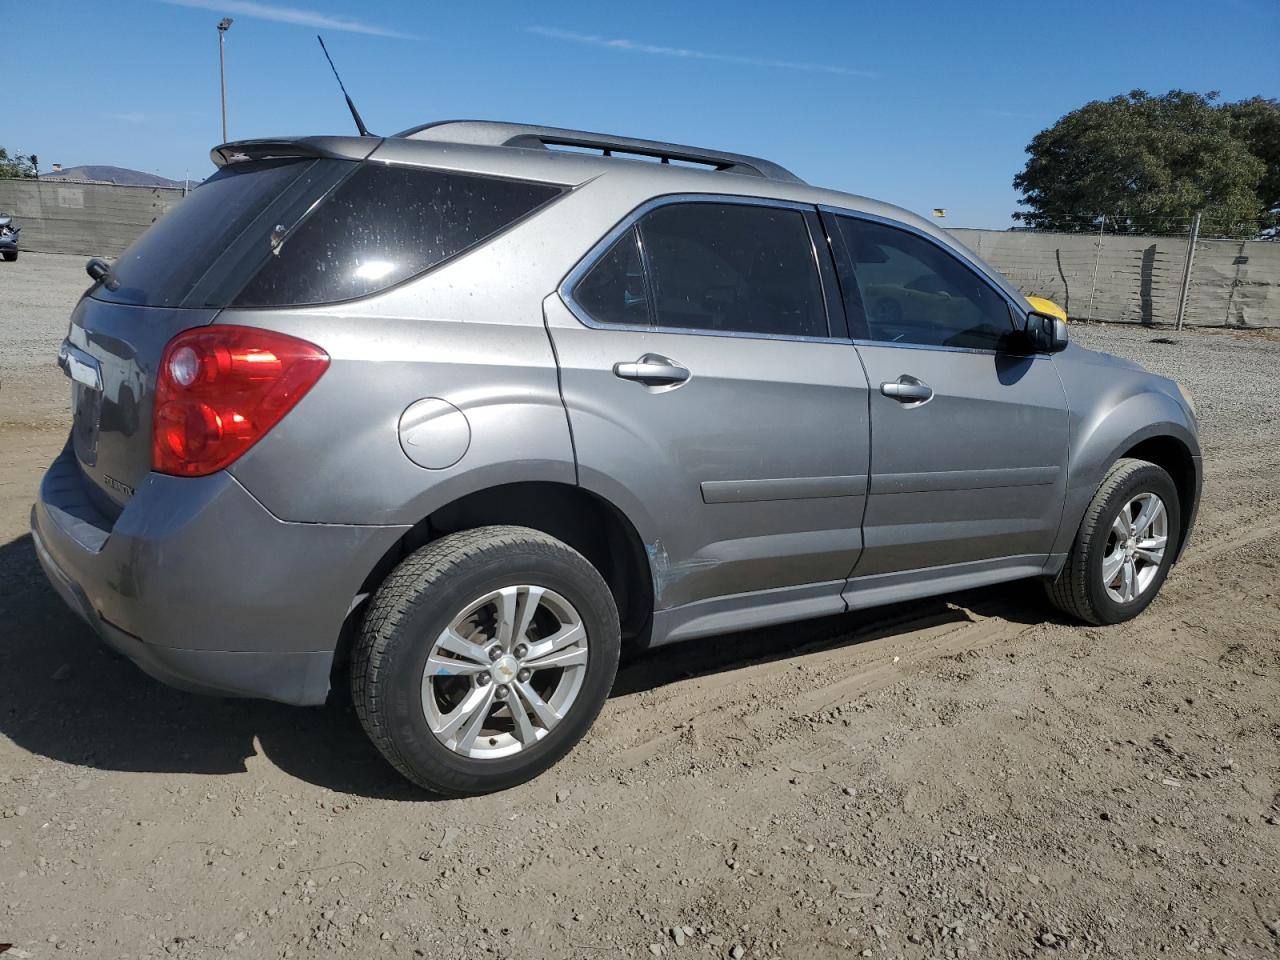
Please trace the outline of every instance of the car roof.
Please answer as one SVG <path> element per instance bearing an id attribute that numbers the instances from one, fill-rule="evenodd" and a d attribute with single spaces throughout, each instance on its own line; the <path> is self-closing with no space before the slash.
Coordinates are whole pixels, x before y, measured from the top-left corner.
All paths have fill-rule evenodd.
<path id="1" fill-rule="evenodd" d="M 211 155 L 218 166 L 249 157 L 309 155 L 404 162 L 577 186 L 601 178 L 633 181 L 635 186 L 656 196 L 681 191 L 727 194 L 843 206 L 927 226 L 927 222 L 906 210 L 868 198 L 810 186 L 786 168 L 762 158 L 707 148 L 535 125 L 470 120 L 437 122 L 418 126 L 389 137 L 287 137 L 233 142 L 214 148 Z"/>
<path id="2" fill-rule="evenodd" d="M 538 149 L 575 149 L 591 152 L 599 151 L 601 157 L 648 158 L 664 164 L 687 164 L 710 169 L 791 182 L 802 182 L 795 174 L 776 163 L 759 157 L 709 148 L 609 134 L 529 124 L 473 120 L 432 122 L 395 134 L 397 138 Z"/>
<path id="3" fill-rule="evenodd" d="M 898 206 L 859 195 L 812 186 L 779 164 L 757 157 L 708 148 L 525 124 L 467 120 L 426 123 L 390 137 L 291 137 L 238 141 L 218 146 L 210 154 L 218 166 L 249 157 L 312 155 L 419 165 L 485 175 L 536 180 L 572 187 L 598 182 L 634 195 L 637 203 L 655 197 L 677 194 L 716 194 L 827 206 L 904 224 L 939 241 L 975 263 L 1008 293 L 1021 301 L 1021 294 L 972 250 L 927 219 Z"/>

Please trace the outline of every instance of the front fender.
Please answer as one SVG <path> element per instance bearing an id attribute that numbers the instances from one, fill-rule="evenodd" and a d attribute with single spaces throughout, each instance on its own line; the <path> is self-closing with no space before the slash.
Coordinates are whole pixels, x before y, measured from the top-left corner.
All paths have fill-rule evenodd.
<path id="1" fill-rule="evenodd" d="M 1185 447 L 1195 467 L 1195 501 L 1199 494 L 1201 453 L 1194 419 L 1175 396 L 1176 385 L 1144 371 L 1113 367 L 1104 381 L 1096 375 L 1096 367 L 1089 376 L 1072 375 L 1079 371 L 1062 371 L 1070 409 L 1070 443 L 1068 459 L 1068 480 L 1062 520 L 1052 553 L 1059 555 L 1068 553 L 1091 500 L 1112 465 L 1140 443 L 1157 438 L 1171 438 Z M 1197 505 L 1193 502 L 1184 521 L 1184 530 L 1189 529 Z"/>

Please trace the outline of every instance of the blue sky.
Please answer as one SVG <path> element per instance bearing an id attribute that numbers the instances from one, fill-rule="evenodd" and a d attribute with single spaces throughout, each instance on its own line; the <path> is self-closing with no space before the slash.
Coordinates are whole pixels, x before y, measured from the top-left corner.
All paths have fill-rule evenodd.
<path id="1" fill-rule="evenodd" d="M 1076 105 L 1136 89 L 1220 90 L 1225 98 L 1280 95 L 1280 0 L 933 2 L 725 3 L 655 0 L 638 3 L 443 3 L 420 0 L 16 0 L 6 4 L 2 22 L 9 82 L 0 103 L 0 144 L 50 162 L 115 164 L 178 177 L 209 174 L 208 149 L 220 140 L 216 23 L 225 14 L 236 20 L 226 40 L 231 137 L 347 132 L 352 124 L 313 35 L 321 31 L 369 128 L 385 134 L 436 118 L 512 119 L 714 146 L 770 157 L 814 183 L 875 197 L 921 212 L 947 207 L 947 225 L 1005 227 L 1018 199 L 1011 185 L 1031 136 Z"/>

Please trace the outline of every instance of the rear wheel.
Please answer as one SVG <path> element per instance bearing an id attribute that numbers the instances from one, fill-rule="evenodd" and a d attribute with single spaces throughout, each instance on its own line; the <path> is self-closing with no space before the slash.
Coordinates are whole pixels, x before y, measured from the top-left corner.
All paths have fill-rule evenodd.
<path id="1" fill-rule="evenodd" d="M 11 251 L 3 251 L 3 258 L 5 261 L 12 262 L 18 259 L 18 250 L 13 250 Z"/>
<path id="2" fill-rule="evenodd" d="M 1060 609 L 1087 622 L 1100 625 L 1120 623 L 1138 615 L 1153 601 L 1171 567 L 1180 531 L 1180 510 L 1176 487 L 1166 471 L 1151 462 L 1126 458 L 1116 462 L 1108 473 L 1089 506 L 1062 571 L 1048 586 L 1049 597 Z"/>
<path id="3" fill-rule="evenodd" d="M 620 644 L 617 612 L 607 585 L 583 555 L 544 533 L 521 527 L 484 527 L 447 536 L 416 551 L 394 570 L 372 599 L 352 660 L 352 697 L 365 730 L 387 759 L 407 778 L 430 791 L 447 796 L 462 796 L 504 789 L 534 777 L 561 759 L 587 731 L 606 699 L 616 671 Z"/>

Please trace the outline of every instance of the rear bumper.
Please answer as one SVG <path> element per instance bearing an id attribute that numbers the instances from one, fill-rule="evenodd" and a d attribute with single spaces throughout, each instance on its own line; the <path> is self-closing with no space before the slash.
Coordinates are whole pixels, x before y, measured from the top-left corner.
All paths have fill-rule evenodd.
<path id="1" fill-rule="evenodd" d="M 83 590 L 55 561 L 46 547 L 38 529 L 33 508 L 32 532 L 37 556 L 50 582 L 68 606 L 89 623 L 108 646 L 127 657 L 151 676 L 171 686 L 196 693 L 264 698 L 298 705 L 323 703 L 327 695 L 333 651 L 290 653 L 185 650 L 149 644 L 101 619 L 93 608 Z"/>
<path id="2" fill-rule="evenodd" d="M 114 523 L 101 516 L 85 496 L 82 475 L 69 448 L 47 470 L 30 523 L 37 556 L 54 590 L 110 645 L 160 681 L 192 692 L 265 698 L 293 704 L 320 704 L 328 695 L 330 671 L 341 628 L 363 579 L 403 532 L 403 527 L 287 523 L 276 519 L 226 472 L 197 480 L 150 475 Z"/>

